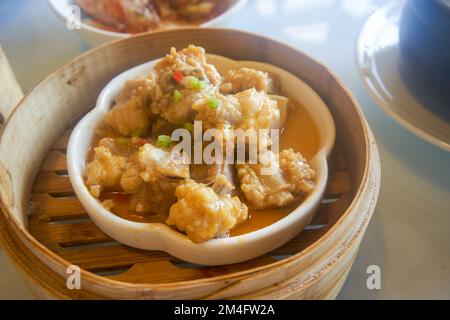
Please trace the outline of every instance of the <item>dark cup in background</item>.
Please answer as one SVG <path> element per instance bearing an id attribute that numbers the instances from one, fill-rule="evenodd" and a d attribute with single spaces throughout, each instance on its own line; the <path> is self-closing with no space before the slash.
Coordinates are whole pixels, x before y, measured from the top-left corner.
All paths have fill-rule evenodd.
<path id="1" fill-rule="evenodd" d="M 400 61 L 400 70 L 404 80 L 413 93 L 428 107 L 433 106 L 438 112 L 442 107 L 450 109 L 450 0 L 408 0 L 405 5 L 402 15 L 399 31 Z M 447 118 L 449 113 L 445 111 L 443 113 Z M 434 107 L 439 104 L 441 107 Z"/>

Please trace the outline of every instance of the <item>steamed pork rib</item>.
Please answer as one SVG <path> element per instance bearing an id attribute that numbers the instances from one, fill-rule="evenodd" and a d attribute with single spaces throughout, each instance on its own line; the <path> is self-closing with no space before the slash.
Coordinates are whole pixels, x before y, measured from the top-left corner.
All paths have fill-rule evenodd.
<path id="1" fill-rule="evenodd" d="M 229 7 L 231 3 L 231 0 L 154 0 L 155 7 L 162 21 L 171 21 L 176 22 L 176 21 L 192 23 L 199 23 L 212 18 L 218 15 Z"/>
<path id="2" fill-rule="evenodd" d="M 246 69 L 235 72 L 255 74 L 263 79 L 259 81 L 265 83 L 258 87 L 259 91 L 252 87 L 252 82 L 247 83 L 250 88 L 233 95 L 224 96 L 218 92 L 221 81 L 220 75 L 214 66 L 207 63 L 205 52 L 202 48 L 191 46 L 178 52 L 174 48 L 155 68 L 157 75 L 157 81 L 154 99 L 151 108 L 153 113 L 173 124 L 191 123 L 194 119 L 201 121 L 204 129 L 215 128 L 221 130 L 226 134 L 232 128 L 245 130 L 250 128 L 259 129 L 281 128 L 285 120 L 287 109 L 287 99 L 279 96 L 268 96 L 264 90 L 269 90 L 271 83 L 269 76 L 265 73 L 258 74 L 256 70 Z"/>
<path id="3" fill-rule="evenodd" d="M 282 128 L 286 119 L 288 104 L 288 99 L 280 96 L 269 96 L 263 92 L 259 92 L 252 88 L 230 96 L 225 96 L 215 91 L 215 95 L 204 100 L 199 100 L 192 106 L 197 112 L 195 119 L 201 121 L 204 128 L 212 128 L 223 129 L 230 128 L 247 130 L 248 129 L 267 129 Z M 211 99 L 213 99 L 214 107 L 211 107 Z"/>
<path id="4" fill-rule="evenodd" d="M 299 152 L 287 148 L 276 155 L 265 147 L 273 146 L 270 129 L 284 129 L 290 103 L 287 97 L 275 94 L 278 87 L 268 73 L 249 68 L 242 68 L 228 72 L 223 78 L 214 65 L 208 63 L 204 49 L 193 45 L 179 51 L 172 48 L 169 54 L 157 63 L 148 78 L 139 78 L 126 81 L 111 110 L 105 117 L 104 124 L 96 130 L 94 157 L 86 166 L 85 180 L 90 192 L 101 201 L 104 207 L 122 216 L 127 208 L 133 217 L 145 218 L 149 215 L 165 220 L 167 224 L 186 234 L 193 242 L 201 242 L 228 235 L 231 230 L 241 223 L 249 219 L 248 205 L 257 210 L 273 208 L 285 208 L 298 203 L 315 188 L 315 172 Z M 174 130 L 181 128 L 189 129 L 191 139 L 195 129 L 193 125 L 196 120 L 201 122 L 203 133 L 210 129 L 217 129 L 211 140 L 220 139 L 223 154 L 221 163 L 209 163 L 193 164 L 182 154 L 177 154 L 171 136 Z M 201 5 L 210 1 L 196 1 L 172 0 L 157 8 L 161 13 L 164 6 L 172 7 L 188 3 Z M 256 164 L 250 163 L 252 154 L 249 150 L 256 151 L 259 160 Z M 201 152 L 205 155 L 205 149 L 211 141 L 203 141 Z M 196 152 L 192 140 L 188 146 L 192 155 Z M 256 134 L 256 140 L 249 140 L 249 134 Z M 245 150 L 240 149 L 239 142 L 244 142 Z M 249 148 L 256 141 L 258 148 Z M 228 151 L 234 152 L 230 158 Z"/>
<path id="5" fill-rule="evenodd" d="M 236 164 L 237 171 L 243 195 L 250 205 L 255 209 L 279 208 L 287 206 L 301 199 L 313 189 L 315 185 L 315 172 L 310 167 L 305 159 L 297 152 L 289 149 L 282 151 L 277 157 L 272 151 L 266 151 L 259 156 L 264 158 L 264 164 L 260 161 L 256 164 Z M 263 173 L 263 169 L 270 170 Z"/>
<path id="6" fill-rule="evenodd" d="M 276 120 L 271 122 L 271 128 L 276 128 L 280 129 L 284 127 L 285 121 L 286 121 L 289 107 L 289 99 L 283 96 L 277 95 L 271 94 L 273 95 L 269 95 L 270 99 L 276 101 L 279 114 L 279 119 Z"/>
<path id="7" fill-rule="evenodd" d="M 209 180 L 213 183 L 212 187 L 216 193 L 221 194 L 230 194 L 234 196 L 238 195 L 237 188 L 235 187 L 238 183 L 236 173 L 236 171 L 233 164 L 223 163 L 225 164 L 216 164 L 210 165 L 210 169 L 208 171 Z"/>
<path id="8" fill-rule="evenodd" d="M 190 167 L 191 179 L 196 181 L 207 185 L 212 187 L 215 192 L 220 195 L 225 194 L 229 194 L 233 196 L 237 196 L 239 194 L 237 186 L 238 184 L 236 172 L 234 165 L 225 163 L 223 164 L 192 164 Z"/>
<path id="9" fill-rule="evenodd" d="M 154 121 L 152 125 L 151 132 L 152 136 L 157 137 L 160 135 L 165 135 L 170 136 L 171 134 L 174 130 L 179 128 L 179 126 L 173 124 L 164 119 L 161 118 L 157 116 Z"/>
<path id="10" fill-rule="evenodd" d="M 183 162 L 181 155 L 177 155 L 169 150 L 164 150 L 156 147 L 150 144 L 146 144 L 139 150 L 138 159 L 140 165 L 143 170 L 141 176 L 145 182 L 149 182 L 159 175 L 166 177 L 177 178 L 189 178 L 190 176 L 188 164 Z"/>
<path id="11" fill-rule="evenodd" d="M 298 152 L 296 152 L 292 149 L 288 149 L 282 151 L 279 155 L 279 160 L 280 168 L 283 173 L 283 175 L 290 184 L 290 188 L 289 191 L 296 195 L 300 195 L 303 196 L 309 193 L 314 189 L 315 185 L 315 180 L 316 174 L 314 170 L 310 167 L 305 158 Z"/>
<path id="12" fill-rule="evenodd" d="M 82 9 L 86 13 L 97 21 L 105 25 L 115 29 L 120 32 L 137 33 L 144 32 L 158 27 L 160 23 L 159 17 L 153 5 L 154 1 L 146 0 L 76 0 L 76 2 Z"/>
<path id="13" fill-rule="evenodd" d="M 130 205 L 136 212 L 146 212 L 148 211 L 159 214 L 167 214 L 170 207 L 176 200 L 174 195 L 176 187 L 185 179 L 190 177 L 189 166 L 180 162 L 173 162 L 171 156 L 171 151 L 158 148 L 150 144 L 144 144 L 136 154 L 132 156 L 129 162 L 127 163 L 125 172 L 121 175 L 120 185 L 125 192 L 133 194 Z"/>
<path id="14" fill-rule="evenodd" d="M 274 91 L 273 85 L 273 81 L 267 72 L 264 72 L 250 68 L 243 67 L 237 70 L 230 70 L 225 77 L 222 84 L 220 88 L 222 93 L 227 94 L 235 94 L 242 91 L 253 88 L 258 91 L 261 91 L 265 93 L 270 94 Z"/>
<path id="15" fill-rule="evenodd" d="M 95 149 L 95 159 L 87 165 L 85 173 L 86 183 L 90 191 L 95 197 L 99 197 L 103 190 L 123 191 L 130 195 L 129 209 L 138 212 L 149 212 L 166 216 L 170 207 L 176 201 L 175 192 L 176 187 L 185 179 L 190 178 L 189 165 L 182 162 L 183 158 L 177 159 L 170 149 L 161 149 L 147 143 L 140 147 L 133 146 L 133 139 L 129 139 L 127 146 L 118 144 L 111 138 L 104 138 L 99 142 L 100 146 Z M 104 201 L 104 207 L 114 208 L 114 199 L 108 199 Z M 139 150 L 129 156 L 130 150 Z M 128 154 L 128 157 L 117 155 L 118 154 Z M 115 150 L 113 154 L 109 148 Z"/>
<path id="16" fill-rule="evenodd" d="M 128 137 L 145 135 L 149 129 L 150 121 L 150 116 L 149 105 L 151 100 L 151 96 L 150 94 L 153 87 L 153 82 L 149 79 L 134 79 L 126 82 L 125 85 L 117 99 L 115 105 L 105 118 L 105 122 L 115 129 L 121 134 Z"/>
<path id="17" fill-rule="evenodd" d="M 245 130 L 250 128 L 257 129 L 267 129 L 282 128 L 286 119 L 287 107 L 287 98 L 283 99 L 274 99 L 263 92 L 259 92 L 252 88 L 238 93 L 235 95 L 239 101 L 240 107 L 242 114 L 243 122 L 237 127 Z"/>
<path id="18" fill-rule="evenodd" d="M 233 197 L 229 194 L 219 195 L 211 188 L 203 184 L 191 180 L 187 180 L 176 188 L 176 192 L 177 202 L 170 208 L 169 215 L 166 224 L 175 226 L 179 230 L 186 233 L 191 240 L 195 242 L 202 242 L 217 237 L 225 236 L 230 230 L 248 218 L 248 208 L 242 203 L 238 197 Z"/>
<path id="19" fill-rule="evenodd" d="M 130 161 L 129 157 L 136 153 L 141 145 L 142 145 L 142 141 L 141 141 L 136 138 L 129 139 L 123 138 L 117 138 L 105 137 L 100 140 L 98 145 L 107 148 L 115 156 L 121 156 L 126 158 Z"/>
<path id="20" fill-rule="evenodd" d="M 95 26 L 111 31 L 130 33 L 139 33 L 161 28 L 166 28 L 175 26 L 178 24 L 182 25 L 191 24 L 199 24 L 218 15 L 230 6 L 232 0 L 74 0 L 87 15 L 91 17 Z"/>
<path id="21" fill-rule="evenodd" d="M 125 169 L 126 163 L 126 158 L 119 156 L 114 156 L 107 147 L 98 147 L 94 149 L 95 153 L 95 157 L 93 161 L 88 164 L 85 171 L 86 184 L 94 197 L 99 197 L 103 190 L 108 189 L 115 188 L 119 185 L 121 176 Z"/>
<path id="22" fill-rule="evenodd" d="M 233 185 L 233 180 L 231 180 L 231 178 L 226 176 L 222 174 L 218 174 L 220 175 L 217 175 L 211 187 L 217 195 L 227 195 L 236 196 L 238 193 L 234 190 L 236 190 L 234 183 Z"/>
<path id="23" fill-rule="evenodd" d="M 155 66 L 157 77 L 156 89 L 153 102 L 151 106 L 152 112 L 171 123 L 180 125 L 187 122 L 192 122 L 195 113 L 191 107 L 197 100 L 208 98 L 219 84 L 221 80 L 221 76 L 213 65 L 207 63 L 205 52 L 203 48 L 192 46 L 189 47 L 178 52 L 173 47 L 167 56 Z"/>
<path id="24" fill-rule="evenodd" d="M 196 113 L 195 116 L 195 121 L 201 121 L 204 130 L 211 129 L 216 129 L 221 131 L 224 140 L 228 140 L 233 139 L 233 134 L 232 129 L 243 121 L 243 117 L 238 99 L 234 96 L 225 96 L 216 91 L 214 93 L 196 101 L 197 102 L 191 106 Z"/>
<path id="25" fill-rule="evenodd" d="M 261 209 L 281 207 L 291 204 L 295 199 L 291 192 L 289 191 L 290 185 L 284 178 L 275 155 L 271 151 L 267 151 L 266 158 L 268 162 L 273 168 L 274 172 L 269 174 L 263 174 L 262 169 L 270 166 L 259 163 L 255 164 L 244 163 L 246 164 L 236 164 L 237 173 L 240 183 L 242 193 L 249 204 L 255 209 Z"/>
<path id="26" fill-rule="evenodd" d="M 272 144 L 269 131 L 258 132 L 259 129 L 278 129 L 282 128 L 286 120 L 288 108 L 288 99 L 280 96 L 270 96 L 263 92 L 259 92 L 252 88 L 240 92 L 235 95 L 229 95 L 225 96 L 217 92 L 212 96 L 198 101 L 191 107 L 196 111 L 195 120 L 201 121 L 204 129 L 216 128 L 221 131 L 224 141 L 234 141 L 235 137 L 233 129 L 241 129 L 245 131 L 252 128 L 257 136 L 259 146 L 263 148 Z"/>
<path id="27" fill-rule="evenodd" d="M 126 193 L 133 193 L 131 194 L 138 193 L 142 189 L 144 185 L 144 181 L 140 175 L 142 170 L 140 165 L 137 159 L 137 154 L 135 154 L 125 166 L 125 170 L 122 175 L 120 179 L 120 185 Z"/>

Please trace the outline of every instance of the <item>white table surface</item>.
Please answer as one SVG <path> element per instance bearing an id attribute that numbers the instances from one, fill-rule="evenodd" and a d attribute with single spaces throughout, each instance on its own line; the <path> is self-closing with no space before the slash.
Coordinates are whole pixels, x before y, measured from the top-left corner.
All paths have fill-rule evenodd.
<path id="1" fill-rule="evenodd" d="M 379 201 L 355 262 L 339 298 L 343 299 L 418 298 L 450 298 L 450 154 L 421 140 L 401 127 L 379 109 L 366 91 L 357 73 L 354 55 L 355 41 L 367 15 L 379 6 L 385 4 L 388 0 L 249 0 L 247 5 L 228 26 L 264 34 L 294 45 L 324 63 L 340 76 L 357 98 L 375 135 L 381 156 L 382 182 Z M 24 90 L 27 91 L 59 66 L 88 48 L 78 36 L 67 29 L 49 8 L 45 0 L 0 0 L 0 41 Z M 26 299 L 32 297 L 18 273 L 0 250 L 0 299 Z M 368 265 L 378 265 L 381 269 L 381 290 L 368 290 L 366 284 Z"/>

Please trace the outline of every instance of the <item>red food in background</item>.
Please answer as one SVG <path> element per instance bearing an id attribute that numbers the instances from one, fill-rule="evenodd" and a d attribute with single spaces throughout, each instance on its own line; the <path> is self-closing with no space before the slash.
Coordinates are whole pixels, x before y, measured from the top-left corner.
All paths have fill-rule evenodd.
<path id="1" fill-rule="evenodd" d="M 147 31 L 155 28 L 159 26 L 160 20 L 151 0 L 75 0 L 84 12 L 99 22 L 109 26 L 113 27 L 122 32 L 133 33 L 138 33 Z"/>
<path id="2" fill-rule="evenodd" d="M 172 27 L 174 23 L 187 24 L 198 24 L 213 18 L 228 8 L 231 4 L 231 0 L 76 0 L 76 2 L 86 14 L 92 18 L 94 26 L 107 30 L 112 31 L 128 33 L 137 33 L 144 32 L 163 27 L 165 22 Z"/>

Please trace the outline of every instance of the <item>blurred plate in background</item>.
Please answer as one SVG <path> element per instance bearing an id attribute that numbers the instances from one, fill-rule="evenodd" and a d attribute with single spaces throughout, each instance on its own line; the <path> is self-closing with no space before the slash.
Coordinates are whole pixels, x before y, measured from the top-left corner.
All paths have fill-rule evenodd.
<path id="1" fill-rule="evenodd" d="M 403 7 L 405 1 L 395 1 L 382 8 L 368 18 L 360 34 L 357 44 L 356 51 L 357 67 L 365 85 L 371 95 L 380 107 L 398 123 L 421 138 L 445 150 L 450 151 L 450 108 L 436 104 L 424 104 L 412 93 L 403 80 L 400 71 L 400 53 L 398 44 L 399 24 Z"/>
<path id="2" fill-rule="evenodd" d="M 90 23 L 85 19 L 82 18 L 80 27 L 81 28 L 73 31 L 79 31 L 85 41 L 92 46 L 96 46 L 101 44 L 120 39 L 130 36 L 130 34 L 118 32 L 110 31 L 97 27 Z M 248 0 L 232 0 L 230 6 L 223 12 L 219 15 L 199 25 L 199 27 L 225 27 L 227 24 L 238 11 L 242 9 L 247 1 Z M 73 14 L 73 7 L 75 4 L 75 0 L 47 0 L 50 6 L 63 21 L 60 28 L 67 28 L 67 23 Z M 156 29 L 153 31 L 157 31 L 160 29 Z"/>

